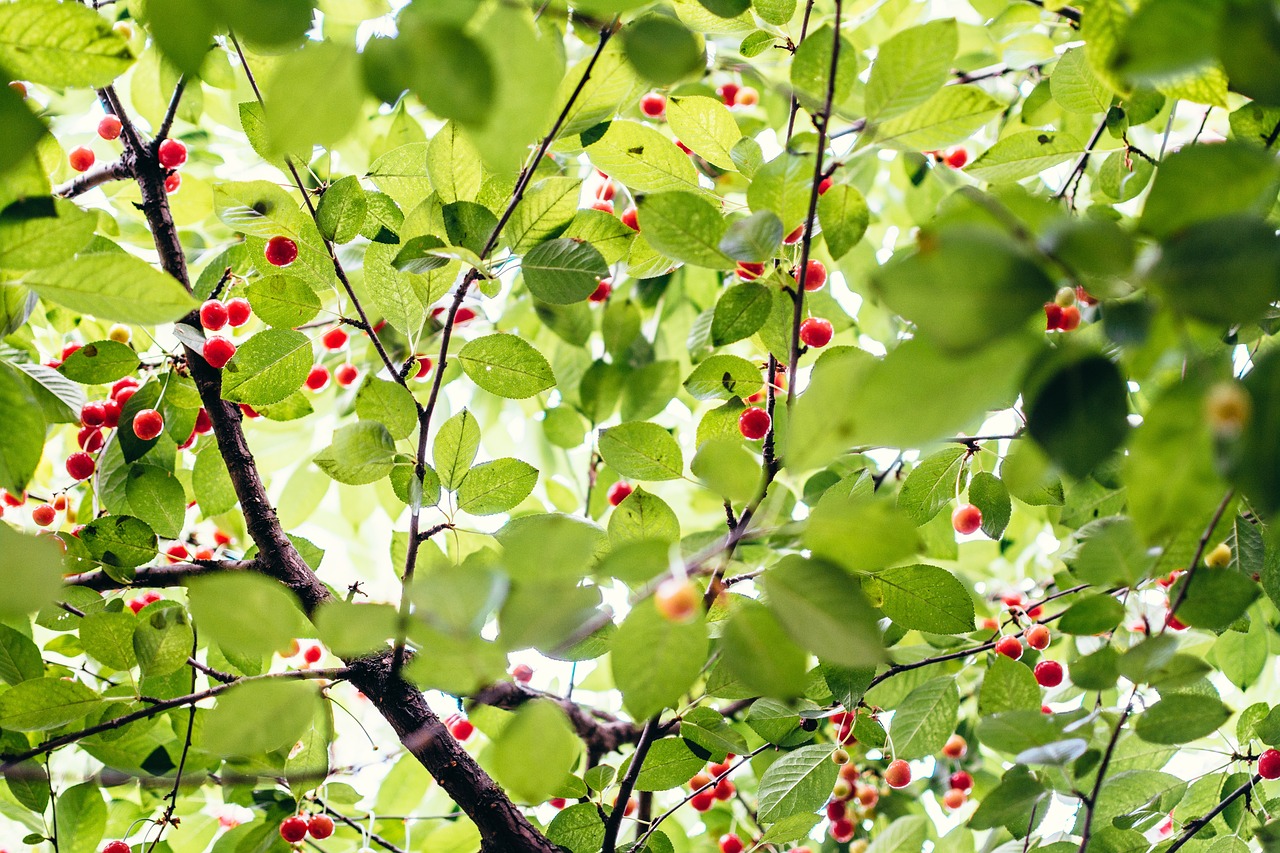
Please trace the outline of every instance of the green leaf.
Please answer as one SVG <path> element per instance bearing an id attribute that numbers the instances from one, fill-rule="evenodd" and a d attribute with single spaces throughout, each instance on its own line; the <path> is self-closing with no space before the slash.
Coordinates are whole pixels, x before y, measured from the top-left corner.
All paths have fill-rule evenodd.
<path id="1" fill-rule="evenodd" d="M 710 489 L 731 502 L 750 501 L 760 493 L 761 473 L 758 459 L 740 440 L 730 437 L 714 437 L 702 442 L 690 464 L 691 472 Z"/>
<path id="2" fill-rule="evenodd" d="M 297 600 L 286 588 L 274 580 L 253 572 L 228 573 L 224 572 L 193 578 L 189 586 L 189 605 L 202 637 L 211 639 L 227 652 L 252 657 L 264 656 L 288 647 L 291 640 L 303 630 L 303 623 Z"/>
<path id="3" fill-rule="evenodd" d="M 411 87 L 429 109 L 441 118 L 455 120 L 468 125 L 479 125 L 484 122 L 494 98 L 495 78 L 493 67 L 481 45 L 459 27 L 421 20 L 422 16 L 404 16 L 400 24 L 400 34 L 397 40 L 403 44 L 412 60 L 410 71 Z"/>
<path id="4" fill-rule="evenodd" d="M 695 754 L 680 737 L 664 737 L 653 742 L 635 782 L 635 791 L 665 791 L 682 785 L 705 767 L 707 761 Z M 623 765 L 621 772 L 626 773 L 634 754 Z"/>
<path id="5" fill-rule="evenodd" d="M 333 182 L 320 198 L 320 205 L 316 207 L 316 226 L 325 240 L 336 243 L 348 243 L 355 239 L 365 221 L 365 215 L 369 209 L 369 202 L 365 198 L 365 191 L 356 175 L 350 174 Z"/>
<path id="6" fill-rule="evenodd" d="M 746 191 L 748 203 L 753 212 L 771 211 L 781 219 L 784 233 L 788 233 L 805 221 L 812 192 L 813 164 L 808 155 L 801 156 L 784 153 L 759 168 Z"/>
<path id="7" fill-rule="evenodd" d="M 1087 636 L 1096 635 L 1115 628 L 1124 616 L 1124 609 L 1120 602 L 1110 596 L 1099 594 L 1084 596 L 1069 607 L 1059 622 L 1058 629 L 1065 633 Z"/>
<path id="8" fill-rule="evenodd" d="M 606 533 L 590 521 L 579 517 L 556 513 L 521 516 L 512 520 L 496 536 L 503 546 L 504 566 L 512 579 L 527 582 L 542 582 L 549 579 L 575 581 L 587 574 L 596 556 L 607 544 Z"/>
<path id="9" fill-rule="evenodd" d="M 955 680 L 950 677 L 939 677 L 926 682 L 913 690 L 895 710 L 890 730 L 896 758 L 914 760 L 938 752 L 955 729 L 960 699 Z"/>
<path id="10" fill-rule="evenodd" d="M 336 481 L 350 485 L 361 485 L 377 482 L 391 473 L 395 455 L 395 444 L 389 431 L 382 423 L 371 421 L 362 421 L 341 427 L 335 434 L 332 444 L 314 457 L 315 464 Z"/>
<path id="11" fill-rule="evenodd" d="M 839 564 L 854 572 L 874 572 L 910 556 L 921 548 L 921 541 L 916 525 L 888 500 L 859 498 L 840 493 L 842 483 L 831 489 L 813 510 L 802 541 L 815 555 Z"/>
<path id="12" fill-rule="evenodd" d="M 797 47 L 791 65 L 790 82 L 801 105 L 811 111 L 821 109 L 826 105 L 828 90 L 832 92 L 831 103 L 833 107 L 841 105 L 851 92 L 858 75 L 858 49 L 841 34 L 833 84 L 831 78 L 835 32 L 828 23 L 809 34 Z"/>
<path id="13" fill-rule="evenodd" d="M 968 491 L 968 498 L 971 503 L 978 507 L 982 514 L 981 530 L 989 539 L 1000 540 L 1011 518 L 1012 506 L 1008 491 L 1003 482 L 992 474 L 985 472 L 981 472 L 974 475 L 969 484 Z"/>
<path id="14" fill-rule="evenodd" d="M 758 816 L 762 823 L 771 824 L 793 815 L 818 811 L 828 800 L 840 769 L 831 759 L 833 746 L 816 744 L 801 747 L 783 755 L 766 769 L 760 778 Z"/>
<path id="15" fill-rule="evenodd" d="M 101 87 L 110 83 L 132 65 L 134 57 L 124 39 L 112 30 L 109 20 L 89 7 L 46 0 L 21 0 L 0 6 L 0 64 L 13 79 L 27 80 L 56 88 L 77 87 Z"/>
<path id="16" fill-rule="evenodd" d="M 502 458 L 474 466 L 466 476 L 458 490 L 458 508 L 473 515 L 489 515 L 506 512 L 513 509 L 531 494 L 538 479 L 538 470 L 527 463 L 513 458 Z"/>
<path id="17" fill-rule="evenodd" d="M 1046 170 L 1079 156 L 1085 146 L 1076 138 L 1070 134 L 1047 131 L 1025 131 L 1004 137 L 966 168 L 966 172 L 977 179 L 993 183 L 1015 182 L 1037 175 Z"/>
<path id="18" fill-rule="evenodd" d="M 1027 817 L 1044 792 L 1044 787 L 1028 770 L 1024 765 L 1016 765 L 1006 772 L 999 785 L 986 795 L 970 819 L 968 826 L 973 829 L 992 829 L 1019 821 L 1020 826 L 1026 826 Z"/>
<path id="19" fill-rule="evenodd" d="M 916 324 L 920 336 L 949 353 L 970 351 L 991 344 L 994 339 L 1024 329 L 1031 317 L 1039 313 L 1055 292 L 1051 281 L 1040 267 L 1030 261 L 1017 246 L 999 232 L 964 227 L 947 229 L 922 239 L 915 253 L 900 253 L 871 274 L 872 282 L 892 310 Z"/>
<path id="20" fill-rule="evenodd" d="M 927 101 L 906 113 L 871 127 L 870 134 L 878 143 L 902 150 L 915 151 L 939 149 L 964 141 L 1006 107 L 1004 104 L 977 86 L 969 85 L 943 86 Z"/>
<path id="21" fill-rule="evenodd" d="M 36 147 L 47 131 L 45 124 L 28 108 L 26 101 L 6 85 L 0 93 L 0 123 L 5 129 L 5 134 L 0 137 L 0 173 L 7 173 L 21 162 L 33 163 L 34 159 L 27 156 Z M 48 180 L 41 180 L 43 192 L 48 192 Z M 7 201 L 12 197 L 6 194 L 0 197 Z M 0 329 L 7 329 L 7 324 L 0 322 Z M 4 288 L 0 293 L 10 293 L 10 289 Z M 5 315 L 0 309 L 0 320 Z"/>
<path id="22" fill-rule="evenodd" d="M 984 674 L 978 702 L 978 711 L 983 716 L 1017 710 L 1040 710 L 1042 690 L 1036 681 L 1031 668 L 997 653 L 991 657 L 990 665 Z"/>
<path id="23" fill-rule="evenodd" d="M 328 147 L 344 138 L 356 124 L 361 115 L 365 91 L 361 76 L 359 56 L 351 45 L 330 41 L 305 41 L 301 49 L 287 53 L 272 65 L 272 71 L 263 88 L 264 106 L 270 149 L 278 155 L 316 145 Z"/>
<path id="24" fill-rule="evenodd" d="M 237 503 L 238 497 L 225 464 L 215 445 L 207 445 L 198 455 L 192 471 L 192 488 L 203 512 L 207 515 L 216 515 L 229 510 Z"/>
<path id="25" fill-rule="evenodd" d="M 121 611 L 108 611 L 90 614 L 81 622 L 80 637 L 87 653 L 100 662 L 114 669 L 125 671 L 137 665 L 137 657 L 133 645 L 133 637 L 138 620 L 127 607 Z"/>
<path id="26" fill-rule="evenodd" d="M 1152 562 L 1131 521 L 1122 517 L 1109 517 L 1094 521 L 1077 531 L 1082 542 L 1074 558 L 1068 561 L 1074 574 L 1090 584 L 1103 587 L 1117 584 L 1126 586 L 1133 585 L 1146 574 Z"/>
<path id="27" fill-rule="evenodd" d="M 1215 697 L 1191 694 L 1164 694 L 1159 701 L 1148 707 L 1137 719 L 1135 729 L 1140 738 L 1151 743 L 1170 744 L 1187 743 L 1212 734 L 1230 718 L 1232 712 Z"/>
<path id="28" fill-rule="evenodd" d="M 0 485 L 15 495 L 24 492 L 41 460 L 46 431 L 46 425 L 38 402 L 33 396 L 19 372 L 0 361 L 0 410 L 5 411 L 5 429 L 0 432 Z"/>
<path id="29" fill-rule="evenodd" d="M 109 340 L 90 342 L 77 350 L 64 361 L 60 369 L 64 376 L 82 384 L 106 384 L 137 372 L 140 362 L 137 353 L 128 345 Z"/>
<path id="30" fill-rule="evenodd" d="M 320 298 L 300 277 L 287 275 L 268 275 L 250 282 L 246 293 L 255 314 L 266 323 L 277 328 L 291 329 L 310 322 L 318 313 L 322 305 Z"/>
<path id="31" fill-rule="evenodd" d="M 881 608 L 895 623 L 905 628 L 943 634 L 969 633 L 974 629 L 974 608 L 972 598 L 964 586 L 955 576 L 943 569 L 928 564 L 889 568 L 873 577 L 883 596 Z"/>
<path id="32" fill-rule="evenodd" d="M 1028 432 L 1055 462 L 1065 471 L 1075 477 L 1083 477 L 1111 455 L 1123 442 L 1128 432 L 1128 392 L 1124 380 L 1116 366 L 1103 355 L 1083 357 L 1056 369 L 1027 394 Z"/>
<path id="33" fill-rule="evenodd" d="M 1165 239 L 1159 260 L 1150 271 L 1151 282 L 1178 312 L 1206 322 L 1229 326 L 1257 321 L 1280 295 L 1280 238 L 1263 219 L 1251 216 L 1228 216 L 1191 224 Z"/>
<path id="34" fill-rule="evenodd" d="M 1238 213 L 1263 215 L 1274 202 L 1280 167 L 1270 153 L 1242 143 L 1224 142 L 1219 144 L 1187 146 L 1163 159 L 1155 182 L 1147 198 L 1140 223 L 1142 229 L 1160 238 L 1166 237 L 1193 223 Z M 1213 186 L 1213 192 L 1205 192 L 1207 186 Z"/>
<path id="35" fill-rule="evenodd" d="M 537 700 L 523 704 L 494 740 L 491 764 L 495 778 L 518 802 L 541 803 L 559 788 L 578 762 L 582 747 L 563 710 L 551 700 Z"/>
<path id="36" fill-rule="evenodd" d="M 761 695 L 785 699 L 793 699 L 803 694 L 808 683 L 806 652 L 792 641 L 788 633 L 771 612 L 759 603 L 744 599 L 733 612 L 723 634 L 723 664 L 747 688 Z"/>
<path id="37" fill-rule="evenodd" d="M 1065 51 L 1055 66 L 1049 79 L 1050 91 L 1054 100 L 1069 112 L 1086 115 L 1096 115 L 1104 112 L 1111 106 L 1112 94 L 1109 85 L 1096 74 L 1087 61 L 1087 50 L 1081 46 Z"/>
<path id="38" fill-rule="evenodd" d="M 701 39 L 678 20 L 670 16 L 653 14 L 641 17 L 622 29 L 620 35 L 627 58 L 642 77 L 660 86 L 668 85 L 704 68 L 706 59 L 705 48 Z"/>
<path id="39" fill-rule="evenodd" d="M 498 333 L 471 340 L 462 349 L 457 356 L 464 372 L 481 388 L 506 399 L 525 399 L 555 386 L 555 377 L 549 364 L 539 351 L 516 335 Z"/>
<path id="40" fill-rule="evenodd" d="M 967 448 L 963 445 L 957 444 L 931 454 L 920 460 L 907 476 L 898 497 L 898 507 L 909 515 L 917 525 L 923 525 L 932 519 L 941 509 L 952 501 L 962 488 L 966 472 L 965 466 L 969 456 Z"/>
<path id="41" fill-rule="evenodd" d="M 1226 628 L 1245 614 L 1248 608 L 1261 594 L 1258 584 L 1239 572 L 1229 569 L 1216 569 L 1202 566 L 1197 571 L 1183 575 L 1170 590 L 1171 600 L 1177 600 L 1185 587 L 1187 596 L 1177 610 L 1177 618 L 1189 626 L 1219 630 Z"/>
<path id="42" fill-rule="evenodd" d="M 601 279 L 609 276 L 609 266 L 598 250 L 589 242 L 563 238 L 546 241 L 532 248 L 522 259 L 521 266 L 525 282 L 531 292 L 541 300 L 554 304 L 569 304 L 583 301 L 595 291 Z"/>
<path id="43" fill-rule="evenodd" d="M 676 440 L 667 430 L 651 422 L 629 422 L 599 432 L 598 445 L 602 456 L 607 464 L 623 476 L 643 480 L 667 480 L 680 478 L 684 472 L 683 456 Z"/>
<path id="44" fill-rule="evenodd" d="M 481 435 L 480 429 L 473 415 L 465 408 L 441 425 L 433 444 L 433 461 L 442 486 L 446 489 L 456 490 L 466 476 L 478 451 Z"/>
<path id="45" fill-rule="evenodd" d="M 700 363 L 683 383 L 686 390 L 698 400 L 718 399 L 744 398 L 761 390 L 763 383 L 760 367 L 744 358 L 734 355 L 713 355 Z"/>
<path id="46" fill-rule="evenodd" d="M 457 124 L 449 122 L 429 140 L 427 155 L 427 170 L 433 186 L 444 205 L 459 201 L 475 201 L 482 182 L 482 171 L 479 152 L 471 141 L 460 130 Z"/>
<path id="47" fill-rule="evenodd" d="M 169 675 L 183 668 L 193 649 L 194 635 L 189 618 L 181 606 L 170 602 L 149 605 L 136 623 L 133 638 L 134 651 L 144 677 L 156 677 Z"/>
<path id="48" fill-rule="evenodd" d="M 696 95 L 684 97 L 669 97 L 666 106 L 666 119 L 677 139 L 705 160 L 718 168 L 733 171 L 738 168 L 731 156 L 731 151 L 742 137 L 742 133 L 730 110 L 718 99 Z"/>
<path id="49" fill-rule="evenodd" d="M 1242 489 L 1256 508 L 1268 513 L 1280 506 L 1280 452 L 1269 438 L 1280 423 L 1280 355 L 1269 353 L 1257 360 L 1245 379 L 1245 389 L 1252 401 L 1253 410 L 1228 465 L 1228 475 L 1233 483 Z"/>
<path id="50" fill-rule="evenodd" d="M 385 650 L 389 640 L 396 636 L 399 619 L 397 609 L 390 604 L 365 604 L 332 600 L 320 606 L 316 612 L 314 621 L 321 641 L 328 650 L 343 657 L 359 657 Z"/>
<path id="51" fill-rule="evenodd" d="M 291 748 L 309 727 L 320 699 L 314 682 L 279 679 L 269 679 L 244 683 L 234 686 L 219 696 L 216 706 L 205 715 L 200 747 L 207 751 L 222 756 L 257 756 L 282 748 Z"/>
<path id="52" fill-rule="evenodd" d="M 664 542 L 677 542 L 680 536 L 680 523 L 675 513 L 665 501 L 637 486 L 628 497 L 612 511 L 608 524 L 608 536 L 615 549 L 624 543 L 649 541 Z"/>
<path id="53" fill-rule="evenodd" d="M 68 681 L 53 676 L 28 680 L 14 686 L 0 695 L 0 727 L 12 731 L 41 731 L 53 729 L 84 717 L 98 708 L 102 701 L 97 693 L 78 681 Z"/>
<path id="54" fill-rule="evenodd" d="M 624 706 L 634 719 L 647 719 L 665 708 L 673 707 L 694 682 L 706 661 L 706 628 L 701 618 L 685 623 L 672 622 L 660 615 L 651 601 L 645 601 L 633 609 L 622 623 L 613 639 L 611 661 L 613 680 L 622 694 Z"/>
<path id="55" fill-rule="evenodd" d="M 718 248 L 728 226 L 719 210 L 701 196 L 686 192 L 664 192 L 646 196 L 639 203 L 639 222 L 642 233 L 654 248 L 666 255 L 684 262 L 714 269 L 732 269 L 736 264 Z"/>
<path id="56" fill-rule="evenodd" d="M 867 84 L 865 99 L 867 120 L 883 121 L 906 112 L 924 103 L 946 82 L 958 48 L 958 30 L 954 19 L 942 19 L 909 28 L 896 34 L 880 45 Z"/>
<path id="57" fill-rule="evenodd" d="M 128 516 L 105 516 L 92 521 L 83 528 L 79 537 L 94 560 L 115 568 L 131 569 L 154 559 L 157 553 L 157 538 L 151 527 L 139 518 Z"/>
<path id="58" fill-rule="evenodd" d="M 698 707 L 692 709 L 681 718 L 680 737 L 710 754 L 712 760 L 722 760 L 728 753 L 741 754 L 748 750 L 745 738 L 731 726 L 727 720 L 716 710 L 708 707 Z"/>
<path id="59" fill-rule="evenodd" d="M 17 684 L 27 680 L 41 677 L 44 673 L 44 664 L 40 651 L 29 637 L 6 625 L 0 625 L 0 679 L 11 685 Z"/>
<path id="60" fill-rule="evenodd" d="M 134 256 L 118 251 L 84 255 L 55 266 L 35 271 L 24 278 L 24 283 L 44 299 L 104 320 L 150 325 L 173 322 L 195 308 L 197 304 L 177 280 Z"/>
<path id="61" fill-rule="evenodd" d="M 870 215 L 868 206 L 861 192 L 854 187 L 846 184 L 838 184 L 830 187 L 818 198 L 818 218 L 827 248 L 833 259 L 838 259 L 844 256 L 862 239 L 869 225 Z"/>
<path id="62" fill-rule="evenodd" d="M 361 420 L 378 422 L 385 426 L 393 440 L 406 439 L 418 425 L 417 408 L 412 394 L 403 386 L 395 382 L 370 377 L 362 383 L 356 397 L 356 413 Z"/>
<path id="63" fill-rule="evenodd" d="M 773 257 L 784 236 L 781 222 L 772 211 L 765 210 L 731 222 L 719 244 L 720 251 L 737 261 L 764 263 Z"/>
<path id="64" fill-rule="evenodd" d="M 539 244 L 561 235 L 578 212 L 578 204 L 582 183 L 575 178 L 563 177 L 549 177 L 535 184 L 519 203 L 502 235 L 517 254 L 527 252 Z M 565 236 L 577 236 L 596 244 L 591 236 L 580 234 L 575 235 L 565 234 Z M 607 217 L 623 227 L 614 217 Z M 607 262 L 613 261 L 606 257 Z"/>
<path id="65" fill-rule="evenodd" d="M 126 483 L 126 496 L 133 513 L 161 536 L 172 539 L 179 538 L 185 520 L 186 508 L 185 492 L 181 483 L 170 471 L 155 465 L 135 464 L 130 467 Z"/>
<path id="66" fill-rule="evenodd" d="M 796 0 L 754 0 L 754 9 L 761 19 L 776 26 L 785 26 L 791 20 L 795 13 L 797 5 Z"/>
<path id="67" fill-rule="evenodd" d="M 58 794 L 55 826 L 60 853 L 94 853 L 102 839 L 106 830 L 108 818 L 108 807 L 104 799 L 102 788 L 91 780 L 67 789 Z"/>
<path id="68" fill-rule="evenodd" d="M 634 121 L 618 120 L 611 122 L 603 135 L 585 149 L 593 165 L 630 188 L 641 192 L 696 191 L 699 186 L 697 173 L 689 157 L 658 131 Z"/>
<path id="69" fill-rule="evenodd" d="M 473 202 L 459 201 L 444 205 L 443 216 L 446 234 L 451 245 L 468 251 L 473 254 L 465 254 L 460 250 L 454 250 L 453 255 L 469 262 L 474 266 L 479 266 L 477 256 L 485 250 L 489 240 L 496 230 L 498 223 L 496 216 L 485 206 Z"/>
<path id="70" fill-rule="evenodd" d="M 311 340 L 302 332 L 280 329 L 268 329 L 257 333 L 240 345 L 232 359 L 223 370 L 223 398 L 231 401 L 256 406 L 281 402 L 303 385 L 313 363 Z"/>
<path id="71" fill-rule="evenodd" d="M 875 613 L 856 582 L 844 571 L 832 565 L 791 554 L 764 572 L 763 587 L 769 607 L 793 639 L 825 661 L 848 667 L 873 666 L 883 658 L 883 649 Z"/>
<path id="72" fill-rule="evenodd" d="M 748 338 L 764 326 L 772 310 L 774 294 L 771 289 L 756 282 L 745 282 L 726 289 L 716 304 L 711 327 L 712 342 L 717 347 Z"/>
<path id="73" fill-rule="evenodd" d="M 551 843 L 575 853 L 596 853 L 601 847 L 605 834 L 604 823 L 594 803 L 579 803 L 570 805 L 555 816 L 547 828 L 546 833 L 547 838 Z"/>
<path id="74" fill-rule="evenodd" d="M 42 205 L 17 203 L 0 212 L 0 268 L 14 270 L 30 270 L 54 265 L 70 259 L 92 239 L 97 224 L 96 217 L 86 211 L 80 210 L 73 202 L 55 198 L 52 212 Z"/>

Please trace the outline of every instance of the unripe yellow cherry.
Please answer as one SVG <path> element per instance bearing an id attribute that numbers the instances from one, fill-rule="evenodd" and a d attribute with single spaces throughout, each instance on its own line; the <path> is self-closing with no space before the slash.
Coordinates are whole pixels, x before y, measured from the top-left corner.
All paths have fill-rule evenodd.
<path id="1" fill-rule="evenodd" d="M 1219 544 L 1211 551 L 1204 558 L 1205 565 L 1211 568 L 1224 568 L 1228 566 L 1232 558 L 1232 549 L 1225 542 Z"/>

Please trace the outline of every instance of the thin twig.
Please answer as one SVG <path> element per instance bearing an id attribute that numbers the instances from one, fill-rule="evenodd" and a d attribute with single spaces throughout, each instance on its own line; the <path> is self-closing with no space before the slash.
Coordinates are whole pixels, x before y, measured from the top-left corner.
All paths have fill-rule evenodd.
<path id="1" fill-rule="evenodd" d="M 1137 687 L 1135 686 L 1119 718 L 1100 762 L 1092 791 L 1083 801 L 1086 809 L 1086 813 L 1081 835 L 1082 839 L 1079 848 L 1079 853 L 1086 853 L 1090 841 L 1092 826 L 1098 797 L 1105 780 L 1105 774 L 1114 754 L 1121 732 L 1132 710 L 1137 694 Z"/>
<path id="2" fill-rule="evenodd" d="M 1234 489 L 1229 489 L 1226 493 L 1216 509 L 1208 524 L 1198 541 L 1196 550 L 1193 555 L 1181 583 L 1180 589 L 1170 605 L 1168 613 L 1170 617 L 1175 616 L 1178 609 L 1184 602 L 1188 594 L 1192 582 L 1214 531 L 1223 517 L 1235 494 Z M 1161 633 L 1168 629 L 1170 619 L 1166 623 Z"/>
<path id="3" fill-rule="evenodd" d="M 1174 853 L 1182 847 L 1209 824 L 1212 820 L 1224 811 L 1231 803 L 1250 792 L 1263 778 L 1255 773 L 1251 778 L 1221 800 L 1216 806 L 1203 816 L 1192 821 L 1186 825 L 1182 833 L 1164 853 Z"/>
<path id="4" fill-rule="evenodd" d="M 159 143 L 168 137 L 172 129 L 180 102 L 186 87 L 186 76 L 182 75 L 178 80 L 162 121 L 153 141 L 153 145 L 158 147 Z"/>

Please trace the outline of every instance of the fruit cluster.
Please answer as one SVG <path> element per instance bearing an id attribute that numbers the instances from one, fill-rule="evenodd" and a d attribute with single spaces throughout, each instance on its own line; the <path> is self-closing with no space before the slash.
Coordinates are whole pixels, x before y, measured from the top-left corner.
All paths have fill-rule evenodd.
<path id="1" fill-rule="evenodd" d="M 298 814 L 284 819 L 281 823 L 279 829 L 280 836 L 288 843 L 297 845 L 301 844 L 308 835 L 317 840 L 324 840 L 333 834 L 335 827 L 333 819 L 325 814 L 315 814 L 308 816 Z"/>

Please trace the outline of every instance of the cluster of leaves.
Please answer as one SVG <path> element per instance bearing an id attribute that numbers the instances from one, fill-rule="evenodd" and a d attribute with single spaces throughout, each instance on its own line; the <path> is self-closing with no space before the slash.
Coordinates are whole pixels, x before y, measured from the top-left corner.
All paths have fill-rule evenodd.
<path id="1" fill-rule="evenodd" d="M 1280 505 L 1280 356 L 1272 349 L 1280 298 L 1280 30 L 1271 0 L 1090 0 L 1083 8 L 1018 0 L 972 0 L 948 18 L 913 0 L 584 0 L 580 3 L 449 0 L 156 0 L 99 4 L 0 2 L 0 77 L 0 174 L 0 485 L 10 497 L 0 529 L 0 773 L 0 814 L 58 852 L 90 853 L 107 837 L 180 853 L 281 851 L 280 821 L 302 809 L 350 818 L 326 846 L 360 847 L 365 818 L 386 850 L 704 851 L 730 831 L 770 849 L 977 850 L 1280 849 L 1254 762 L 1280 735 L 1273 694 L 1280 554 L 1271 520 Z M 433 751 L 409 730 L 388 773 L 335 707 L 389 739 L 353 686 L 376 662 L 445 708 L 459 702 L 481 734 L 462 752 Z M 244 297 L 254 312 L 221 372 L 203 362 L 199 304 Z M 191 157 L 167 195 L 149 137 L 182 139 Z M 91 439 L 80 427 L 86 403 L 112 400 L 120 416 Z M 662 591 L 690 581 L 706 606 L 675 619 Z M 971 804 L 939 809 L 955 770 L 972 774 Z M 831 323 L 831 345 L 803 347 L 798 330 L 811 317 Z M 63 152 L 83 143 L 105 161 L 77 178 Z M 980 531 L 957 537 L 950 511 L 963 503 L 981 511 Z M 1053 645 L 1007 653 L 1033 625 L 1053 625 Z M 1080 310 L 1080 327 L 1047 332 L 1045 306 Z M 769 413 L 764 440 L 748 439 L 738 420 L 750 406 Z M 904 793 L 884 785 L 890 761 L 910 761 L 915 780 Z M 77 441 L 95 457 L 89 479 L 63 471 Z M 732 797 L 706 800 L 708 761 L 733 783 Z M 126 122 L 120 141 L 93 138 L 103 108 Z M 263 252 L 272 237 L 294 242 L 298 257 L 279 268 Z M 1048 659 L 1066 666 L 1063 684 L 1042 687 L 1031 667 Z M 164 418 L 160 436 L 139 438 L 133 421 L 152 408 Z M 534 689 L 508 674 L 512 655 L 537 663 Z M 352 382 L 310 383 L 317 367 L 354 370 Z M 519 809 L 494 809 L 486 772 Z M 804 287 L 813 260 L 831 273 L 824 287 Z M 849 799 L 847 828 L 824 805 Z M 969 753 L 943 752 L 958 731 Z"/>

